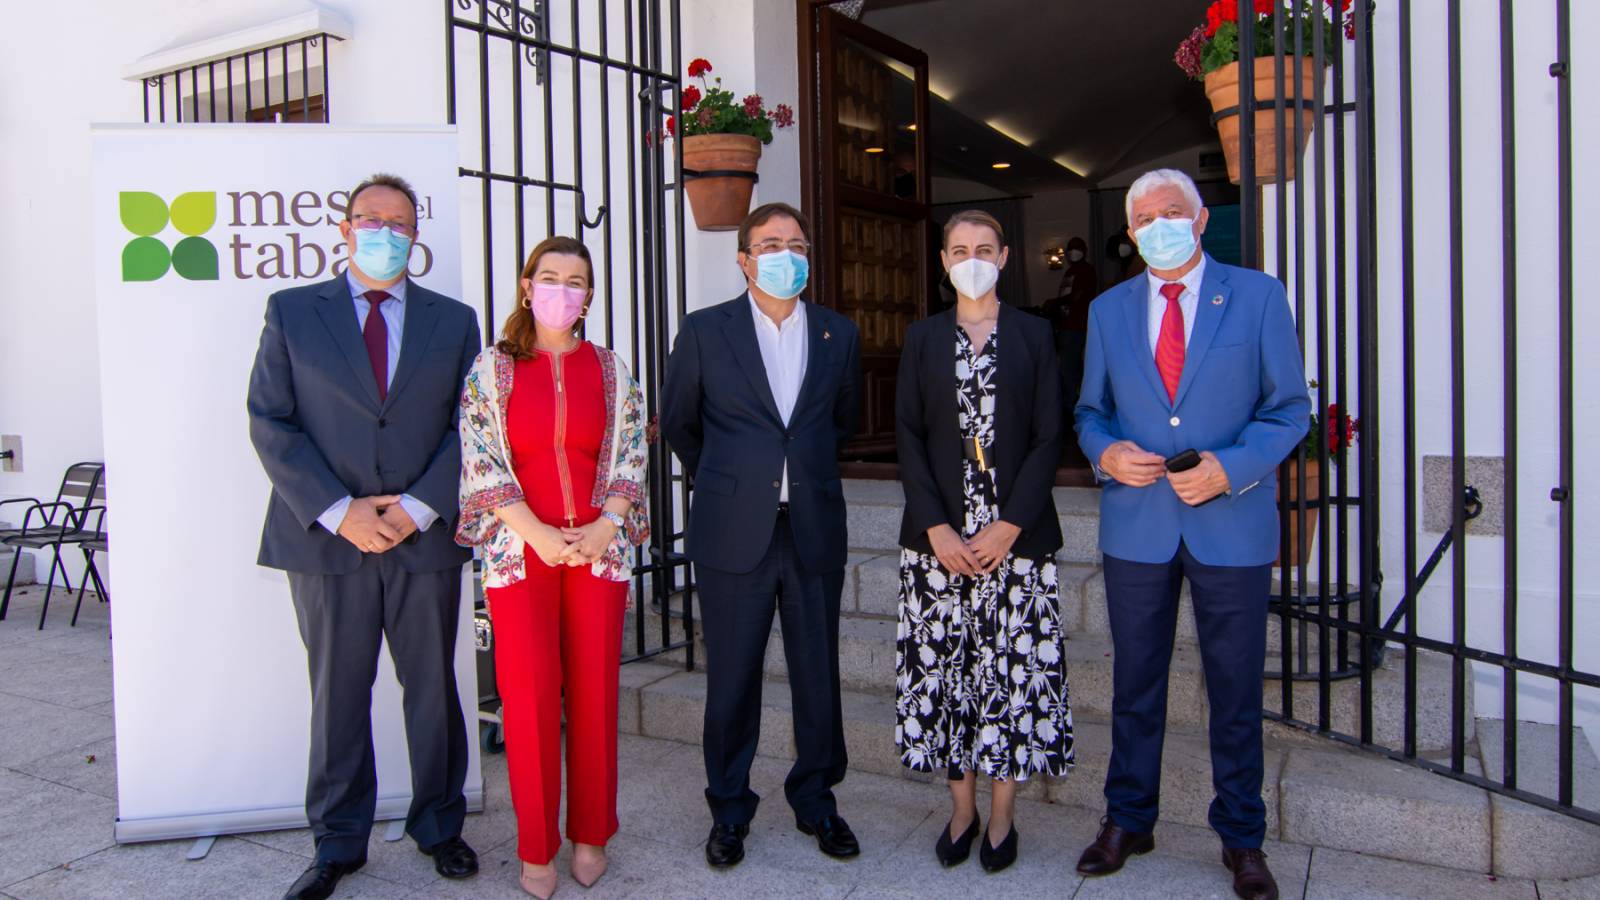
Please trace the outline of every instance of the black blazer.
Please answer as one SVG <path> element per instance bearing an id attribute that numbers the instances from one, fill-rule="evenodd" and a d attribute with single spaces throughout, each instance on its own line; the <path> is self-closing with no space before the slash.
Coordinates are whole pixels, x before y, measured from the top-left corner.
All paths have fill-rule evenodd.
<path id="1" fill-rule="evenodd" d="M 1050 322 L 1001 303 L 997 327 L 998 353 L 994 444 L 988 455 L 997 475 L 1000 518 L 1023 529 L 1011 549 L 1015 555 L 1034 558 L 1051 555 L 1064 543 L 1051 492 L 1062 446 L 1059 368 Z M 942 522 L 961 533 L 964 519 L 962 477 L 964 456 L 959 427 L 954 351 L 956 322 L 953 308 L 917 322 L 908 328 L 900 361 L 896 399 L 896 441 L 900 474 L 906 499 L 900 538 L 903 547 L 929 554 L 933 553 L 926 530 Z"/>
<path id="2" fill-rule="evenodd" d="M 259 565 L 306 574 L 349 574 L 361 566 L 362 554 L 349 541 L 322 528 L 316 519 L 339 498 L 408 493 L 435 510 L 439 521 L 390 551 L 408 572 L 432 572 L 462 565 L 472 554 L 454 543 L 461 462 L 457 420 L 464 377 L 481 346 L 477 315 L 466 305 L 408 281 L 400 354 L 385 402 L 381 403 L 345 275 L 329 281 L 282 290 L 268 297 L 263 334 L 250 378 L 247 401 L 250 437 L 272 486 L 258 557 Z"/>
<path id="3" fill-rule="evenodd" d="M 847 554 L 846 516 L 837 454 L 857 429 L 861 375 L 858 330 L 849 319 L 813 303 L 806 306 L 809 354 L 804 379 L 787 428 L 781 421 L 761 357 L 750 299 L 745 294 L 731 301 L 692 313 L 683 320 L 665 371 L 660 430 L 695 482 L 686 535 L 686 553 L 695 563 L 738 575 L 754 570 L 769 548 L 776 523 L 780 482 L 786 459 L 789 476 L 789 507 L 797 553 L 807 572 L 822 573 L 843 568 Z"/>

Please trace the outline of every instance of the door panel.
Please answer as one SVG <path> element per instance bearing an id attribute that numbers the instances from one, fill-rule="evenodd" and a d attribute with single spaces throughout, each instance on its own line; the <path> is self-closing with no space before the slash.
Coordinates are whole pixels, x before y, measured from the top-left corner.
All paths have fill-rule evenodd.
<path id="1" fill-rule="evenodd" d="M 894 396 L 899 357 L 907 327 L 927 311 L 930 189 L 926 161 L 927 107 L 927 58 L 924 53 L 826 9 L 815 10 L 816 41 L 811 82 L 817 86 L 810 171 L 816 172 L 808 193 L 814 221 L 818 222 L 815 300 L 849 317 L 860 329 L 864 386 L 860 431 L 843 454 L 847 459 L 889 461 L 894 451 Z"/>

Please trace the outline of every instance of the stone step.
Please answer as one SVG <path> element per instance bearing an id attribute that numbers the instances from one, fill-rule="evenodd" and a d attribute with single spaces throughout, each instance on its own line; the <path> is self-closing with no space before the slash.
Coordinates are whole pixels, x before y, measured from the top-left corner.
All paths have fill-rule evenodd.
<path id="1" fill-rule="evenodd" d="M 896 682 L 895 651 L 897 623 L 886 619 L 842 618 L 840 630 L 840 676 L 842 689 L 864 694 L 893 697 Z M 1112 695 L 1112 663 L 1110 638 L 1104 635 L 1069 634 L 1062 644 L 1072 709 L 1089 714 L 1110 717 Z M 1180 644 L 1174 650 L 1168 694 L 1168 722 L 1180 727 L 1204 728 L 1208 708 L 1205 695 L 1198 651 L 1193 646 Z M 787 677 L 787 666 L 779 628 L 775 628 L 769 640 L 764 670 L 769 681 L 784 681 Z"/>
<path id="2" fill-rule="evenodd" d="M 896 553 L 900 550 L 899 534 L 904 501 L 903 491 L 897 481 L 846 479 L 844 483 L 850 548 L 874 554 Z M 1057 558 L 1067 562 L 1097 562 L 1100 557 L 1098 546 L 1099 492 L 1092 488 L 1059 488 L 1054 488 L 1054 497 L 1063 532 L 1064 545 Z"/>
<path id="3" fill-rule="evenodd" d="M 1268 838 L 1473 871 L 1506 874 L 1543 865 L 1515 858 L 1506 838 L 1493 837 L 1494 829 L 1513 815 L 1527 815 L 1529 830 L 1516 840 L 1535 840 L 1539 833 L 1531 827 L 1576 824 L 1569 838 L 1576 842 L 1590 826 L 1535 808 L 1495 815 L 1488 792 L 1380 756 L 1342 747 L 1321 739 L 1269 726 L 1266 738 L 1263 793 L 1268 812 Z M 641 662 L 624 667 L 620 727 L 623 732 L 699 745 L 703 727 L 705 675 Z M 1173 723 L 1164 744 L 1161 820 L 1205 827 L 1212 793 L 1208 742 L 1204 730 Z M 931 782 L 939 776 L 911 772 L 902 766 L 893 739 L 896 715 L 892 696 L 845 690 L 841 698 L 851 770 Z M 1103 717 L 1075 707 L 1075 768 L 1064 778 L 1036 778 L 1018 787 L 1021 796 L 1096 810 L 1103 809 L 1103 784 L 1110 748 L 1110 728 Z M 790 695 L 780 682 L 769 682 L 763 696 L 758 754 L 780 759 L 794 758 Z M 1592 840 L 1558 870 L 1574 877 L 1600 872 Z M 848 811 L 848 780 L 842 791 Z M 1548 878 L 1556 869 L 1539 869 Z"/>
<path id="4" fill-rule="evenodd" d="M 1514 798 L 1490 792 L 1489 797 L 1496 874 L 1540 879 L 1581 877 L 1600 871 L 1600 826 L 1549 811 Z M 1558 797 L 1560 729 L 1554 725 L 1526 722 L 1516 722 L 1516 787 L 1546 797 Z M 1573 805 L 1590 810 L 1600 810 L 1600 761 L 1582 728 L 1573 729 Z M 1479 719 L 1476 730 L 1478 754 L 1485 775 L 1496 782 L 1505 780 L 1505 723 L 1497 719 Z"/>
<path id="5" fill-rule="evenodd" d="M 1415 709 L 1418 751 L 1423 754 L 1445 750 L 1451 745 L 1451 662 L 1448 656 L 1418 650 Z M 1380 745 L 1399 748 L 1404 745 L 1406 687 L 1403 650 L 1392 645 L 1386 654 L 1383 666 L 1372 673 L 1373 741 Z M 1329 702 L 1330 727 L 1337 732 L 1359 737 L 1362 705 L 1360 676 L 1330 682 Z M 1318 714 L 1320 685 L 1316 680 L 1291 682 L 1292 714 L 1297 718 L 1315 723 Z M 1265 684 L 1264 707 L 1275 714 L 1283 711 L 1282 680 L 1268 679 Z M 1464 708 L 1470 712 L 1465 724 L 1465 740 L 1472 741 L 1476 729 L 1470 713 L 1473 708 L 1473 678 L 1465 678 Z M 1269 655 L 1268 667 L 1276 667 L 1277 661 Z"/>

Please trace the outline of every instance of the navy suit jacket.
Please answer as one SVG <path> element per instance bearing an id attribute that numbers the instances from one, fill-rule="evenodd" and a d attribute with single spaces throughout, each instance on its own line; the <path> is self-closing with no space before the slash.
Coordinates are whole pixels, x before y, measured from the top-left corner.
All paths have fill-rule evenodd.
<path id="1" fill-rule="evenodd" d="M 1261 272 L 1222 264 L 1208 256 L 1176 400 L 1171 403 L 1154 362 L 1147 331 L 1149 285 L 1144 272 L 1110 289 L 1091 303 L 1082 388 L 1075 411 L 1080 447 L 1094 463 L 1113 442 L 1125 439 L 1167 458 L 1188 448 L 1214 452 L 1228 477 L 1231 492 L 1197 508 L 1181 502 L 1165 478 L 1143 488 L 1108 481 L 1101 496 L 1100 548 L 1107 555 L 1134 562 L 1166 563 L 1175 556 L 1181 539 L 1200 563 L 1219 566 L 1269 565 L 1279 551 L 1275 470 L 1303 438 L 1309 426 L 1310 403 L 1295 326 L 1282 284 Z"/>
<path id="2" fill-rule="evenodd" d="M 846 516 L 837 454 L 857 429 L 861 372 L 858 330 L 850 320 L 822 306 L 807 305 L 808 359 L 802 384 L 788 427 L 783 424 L 762 362 L 750 299 L 745 294 L 731 301 L 693 313 L 684 318 L 666 369 L 660 429 L 693 479 L 694 492 L 687 525 L 686 548 L 690 560 L 714 569 L 739 574 L 751 572 L 763 559 L 774 534 L 784 462 L 788 463 L 790 516 L 797 553 L 807 572 L 822 573 L 843 568 L 847 554 Z"/>
<path id="3" fill-rule="evenodd" d="M 463 564 L 472 555 L 452 539 L 458 511 L 460 448 L 456 425 L 464 377 L 481 346 L 475 312 L 459 302 L 408 282 L 400 354 L 385 402 L 381 403 L 345 276 L 277 292 L 268 299 L 264 327 L 249 386 L 247 404 L 251 439 L 272 485 L 258 560 L 259 565 L 306 574 L 347 574 L 359 568 L 363 554 L 347 540 L 324 529 L 316 519 L 339 498 L 409 493 L 439 514 L 438 522 L 390 551 L 407 571 L 428 573 Z"/>

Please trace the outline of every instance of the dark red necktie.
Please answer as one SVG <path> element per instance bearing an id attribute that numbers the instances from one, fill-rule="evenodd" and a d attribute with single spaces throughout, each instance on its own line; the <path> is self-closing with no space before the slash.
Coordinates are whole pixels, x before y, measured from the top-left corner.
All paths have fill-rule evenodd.
<path id="1" fill-rule="evenodd" d="M 1182 283 L 1172 282 L 1163 285 L 1159 290 L 1168 302 L 1162 321 L 1155 352 L 1156 364 L 1169 397 L 1169 402 L 1175 402 L 1185 360 L 1185 328 L 1183 314 L 1179 301 L 1184 289 Z"/>
<path id="2" fill-rule="evenodd" d="M 377 386 L 380 404 L 386 401 L 388 386 L 388 346 L 387 325 L 380 309 L 381 303 L 390 298 L 389 294 L 380 290 L 371 290 L 364 294 L 370 305 L 362 333 L 363 341 L 367 350 Z"/>

